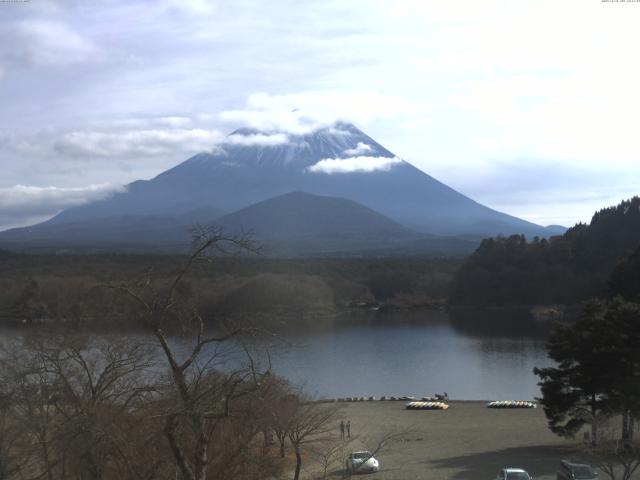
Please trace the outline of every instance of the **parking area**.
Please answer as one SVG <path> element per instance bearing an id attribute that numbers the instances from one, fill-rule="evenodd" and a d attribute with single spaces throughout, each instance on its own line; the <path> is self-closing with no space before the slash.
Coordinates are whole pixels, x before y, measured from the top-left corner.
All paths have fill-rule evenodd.
<path id="1" fill-rule="evenodd" d="M 387 433 L 410 429 L 410 433 L 403 435 L 401 440 L 390 441 L 379 455 L 382 471 L 360 477 L 371 479 L 416 479 L 493 480 L 502 467 L 520 467 L 525 469 L 537 480 L 548 480 L 555 479 L 560 460 L 566 458 L 581 459 L 576 442 L 559 438 L 548 430 L 542 409 L 487 409 L 484 402 L 463 402 L 451 401 L 449 410 L 405 410 L 403 402 L 373 401 L 369 402 L 345 403 L 343 413 L 344 419 L 350 421 L 352 434 L 355 438 L 349 449 L 374 449 L 379 439 Z M 331 471 L 330 477 L 343 477 L 344 467 L 336 462 Z M 336 438 L 339 439 L 339 425 L 336 425 Z"/>

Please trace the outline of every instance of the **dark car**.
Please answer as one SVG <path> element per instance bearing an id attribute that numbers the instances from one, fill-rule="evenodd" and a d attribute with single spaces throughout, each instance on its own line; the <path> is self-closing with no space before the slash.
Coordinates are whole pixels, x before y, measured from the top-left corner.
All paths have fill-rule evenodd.
<path id="1" fill-rule="evenodd" d="M 560 463 L 560 467 L 557 473 L 557 480 L 594 480 L 598 479 L 598 473 L 590 465 L 574 463 L 563 459 Z"/>

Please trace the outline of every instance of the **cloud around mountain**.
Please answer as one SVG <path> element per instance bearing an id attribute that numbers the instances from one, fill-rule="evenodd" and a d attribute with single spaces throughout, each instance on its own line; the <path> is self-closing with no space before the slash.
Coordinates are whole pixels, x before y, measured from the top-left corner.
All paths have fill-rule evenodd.
<path id="1" fill-rule="evenodd" d="M 264 134 L 260 133 L 250 134 L 241 134 L 235 133 L 228 136 L 224 139 L 224 144 L 251 146 L 274 146 L 289 143 L 290 139 L 286 134 L 282 133 Z"/>
<path id="2" fill-rule="evenodd" d="M 272 95 L 265 93 L 255 93 L 248 97 L 244 108 L 223 111 L 219 115 L 219 119 L 227 124 L 239 125 L 265 131 L 277 131 L 300 135 L 307 134 L 322 128 L 330 127 L 337 122 L 347 122 L 366 125 L 377 119 L 398 119 L 414 112 L 415 107 L 398 96 L 367 92 L 352 92 L 348 94 L 313 91 L 306 91 L 294 94 Z"/>
<path id="3" fill-rule="evenodd" d="M 340 122 L 305 135 L 250 129 L 236 130 L 218 145 L 218 151 L 201 152 L 148 180 L 141 179 L 128 185 L 125 191 L 109 196 L 109 188 L 67 189 L 21 187 L 10 191 L 0 205 L 6 208 L 12 204 L 24 212 L 31 203 L 33 212 L 70 206 L 48 221 L 27 228 L 4 232 L 0 236 L 5 245 L 62 248 L 66 246 L 89 248 L 94 246 L 128 248 L 132 245 L 173 244 L 180 235 L 185 239 L 186 224 L 221 222 L 222 217 L 257 205 L 272 206 L 281 204 L 266 201 L 293 192 L 300 193 L 285 198 L 284 207 L 268 212 L 274 220 L 266 222 L 262 236 L 286 243 L 290 224 L 299 226 L 299 238 L 316 238 L 320 217 L 310 222 L 303 220 L 314 211 L 322 216 L 324 224 L 335 222 L 338 215 L 324 208 L 314 210 L 317 201 L 327 207 L 328 197 L 343 199 L 334 211 L 343 211 L 347 200 L 420 235 L 469 235 L 473 237 L 517 233 L 542 236 L 547 232 L 541 227 L 488 208 L 470 199 L 402 160 L 352 124 Z M 405 248 L 404 234 L 398 232 L 386 237 L 385 246 Z M 365 230 L 356 232 L 350 248 L 371 243 Z M 238 226 L 256 230 L 258 223 L 245 219 Z M 344 221 L 344 225 L 358 225 L 359 213 Z M 263 220 L 267 215 L 262 208 L 251 219 Z M 346 247 L 336 245 L 329 250 L 336 251 Z M 368 154 L 346 156 L 364 150 Z M 304 209 L 300 203 L 305 199 L 309 200 Z M 365 218 L 372 216 L 360 209 Z M 90 197 L 96 200 L 84 205 Z M 145 221 L 143 229 L 137 221 Z"/>
<path id="4" fill-rule="evenodd" d="M 224 137 L 219 131 L 198 128 L 192 129 L 177 128 L 179 129 L 136 129 L 112 132 L 108 131 L 81 131 L 69 132 L 56 142 L 54 147 L 57 153 L 73 157 L 112 157 L 135 156 L 154 156 L 182 151 L 185 145 L 189 145 L 190 149 L 197 151 L 208 150 L 217 144 L 223 141 Z"/>
<path id="5" fill-rule="evenodd" d="M 228 136 L 216 129 L 198 128 L 189 128 L 190 119 L 183 117 L 164 117 L 143 121 L 117 122 L 102 128 L 90 130 L 81 130 L 64 133 L 54 144 L 54 150 L 59 155 L 78 158 L 111 158 L 118 159 L 130 157 L 151 157 L 192 152 L 213 151 L 225 145 L 262 146 L 274 146 L 289 143 L 289 136 L 284 132 L 262 133 L 235 133 Z"/>
<path id="6" fill-rule="evenodd" d="M 362 172 L 388 171 L 396 164 L 402 163 L 402 160 L 396 157 L 355 156 L 347 158 L 329 158 L 323 159 L 306 169 L 310 172 L 316 173 L 335 174 Z"/>
<path id="7" fill-rule="evenodd" d="M 51 186 L 45 187 L 18 185 L 7 188 L 0 188 L 0 223 L 3 227 L 20 226 L 41 221 L 53 215 L 66 208 L 77 206 L 89 202 L 106 198 L 115 193 L 124 191 L 126 187 L 105 183 L 73 188 L 64 188 Z"/>
<path id="8" fill-rule="evenodd" d="M 363 142 L 358 142 L 357 146 L 354 148 L 347 149 L 343 152 L 345 155 L 354 156 L 362 155 L 362 154 L 370 152 L 374 149 L 368 144 Z"/>

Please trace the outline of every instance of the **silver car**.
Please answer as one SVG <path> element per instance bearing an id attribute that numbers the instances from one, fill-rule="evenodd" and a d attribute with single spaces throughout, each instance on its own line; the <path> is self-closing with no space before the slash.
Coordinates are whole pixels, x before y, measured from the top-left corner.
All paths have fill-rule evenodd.
<path id="1" fill-rule="evenodd" d="M 498 480 L 533 480 L 533 478 L 524 470 L 520 468 L 502 468 L 495 479 Z"/>
<path id="2" fill-rule="evenodd" d="M 358 451 L 350 454 L 346 460 L 346 468 L 347 474 L 371 472 L 377 472 L 380 468 L 380 462 L 375 458 L 371 452 L 365 451 Z"/>

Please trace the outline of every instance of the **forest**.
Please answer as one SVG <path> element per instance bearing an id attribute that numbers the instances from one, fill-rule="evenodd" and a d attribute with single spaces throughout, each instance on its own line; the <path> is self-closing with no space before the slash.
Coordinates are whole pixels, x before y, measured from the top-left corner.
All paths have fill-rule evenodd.
<path id="1" fill-rule="evenodd" d="M 307 326 L 345 311 L 379 308 L 385 310 L 420 308 L 442 308 L 449 295 L 449 286 L 460 263 L 459 259 L 397 259 L 271 259 L 257 255 L 250 257 L 218 256 L 205 263 L 195 265 L 192 274 L 181 286 L 182 293 L 197 299 L 197 307 L 208 322 L 215 323 L 217 318 L 251 319 L 265 325 Z M 67 323 L 82 324 L 92 328 L 128 328 L 134 308 L 114 293 L 113 286 L 123 282 L 155 280 L 161 283 L 168 281 L 185 259 L 180 256 L 128 255 L 25 255 L 0 251 L 0 323 L 4 325 L 51 323 Z"/>
<path id="2" fill-rule="evenodd" d="M 259 254 L 239 256 L 220 255 L 194 267 L 192 275 L 180 288 L 197 299 L 197 307 L 208 321 L 214 323 L 216 318 L 251 319 L 262 324 L 307 327 L 346 311 L 374 309 L 389 311 L 404 309 L 473 306 L 523 307 L 537 305 L 575 305 L 591 297 L 604 297 L 638 291 L 636 273 L 640 264 L 640 198 L 636 197 L 596 212 L 589 224 L 578 224 L 561 236 L 527 239 L 521 235 L 485 239 L 468 259 L 446 258 L 353 258 L 287 259 L 267 258 Z M 181 256 L 108 254 L 92 255 L 53 254 L 33 255 L 0 251 L 0 324 L 82 323 L 93 328 L 127 328 L 132 314 L 131 306 L 113 294 L 113 286 L 121 282 L 166 281 L 185 258 Z"/>
<path id="3" fill-rule="evenodd" d="M 589 224 L 580 223 L 568 230 L 564 235 L 543 239 L 537 237 L 529 241 L 522 235 L 484 239 L 478 248 L 463 264 L 455 276 L 451 289 L 451 303 L 459 305 L 494 305 L 505 306 L 575 304 L 594 296 L 605 297 L 614 293 L 609 278 L 619 283 L 630 260 L 638 264 L 640 240 L 640 197 L 634 197 L 615 206 L 602 209 L 594 214 Z"/>

